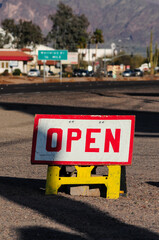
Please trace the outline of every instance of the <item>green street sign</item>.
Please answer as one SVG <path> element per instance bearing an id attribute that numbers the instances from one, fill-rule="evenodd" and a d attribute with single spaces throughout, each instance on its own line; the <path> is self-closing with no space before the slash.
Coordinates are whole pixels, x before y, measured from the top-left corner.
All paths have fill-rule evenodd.
<path id="1" fill-rule="evenodd" d="M 56 61 L 67 60 L 68 51 L 66 50 L 39 50 L 38 53 L 38 60 L 54 60 Z"/>

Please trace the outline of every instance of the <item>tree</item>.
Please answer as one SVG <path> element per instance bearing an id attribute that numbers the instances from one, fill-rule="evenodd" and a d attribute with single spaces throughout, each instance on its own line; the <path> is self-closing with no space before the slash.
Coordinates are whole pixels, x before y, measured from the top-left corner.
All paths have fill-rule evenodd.
<path id="1" fill-rule="evenodd" d="M 13 36 L 16 32 L 16 28 L 17 28 L 15 23 L 14 20 L 15 19 L 6 19 L 2 21 L 1 24 L 3 29 L 8 32 L 12 34 Z"/>
<path id="2" fill-rule="evenodd" d="M 96 45 L 96 57 L 97 55 L 97 51 L 99 42 L 100 43 L 104 43 L 104 39 L 102 30 L 97 28 L 93 33 L 92 38 L 91 36 L 92 43 L 95 43 Z"/>
<path id="3" fill-rule="evenodd" d="M 157 66 L 158 62 L 158 47 L 156 43 L 155 47 L 155 51 L 153 54 L 153 33 L 151 30 L 150 39 L 150 44 L 148 48 L 147 49 L 147 56 L 148 62 L 149 62 L 151 66 L 151 70 L 150 71 L 151 75 L 154 75 L 154 71 L 156 66 Z"/>
<path id="4" fill-rule="evenodd" d="M 28 21 L 18 20 L 20 21 L 16 24 L 13 19 L 6 19 L 2 22 L 2 26 L 4 30 L 12 34 L 14 38 L 14 43 L 17 48 L 22 48 L 28 45 L 33 45 L 43 43 L 44 39 L 42 32 L 39 26 L 33 23 L 31 22 L 33 21 Z"/>
<path id="5" fill-rule="evenodd" d="M 72 8 L 62 3 L 59 3 L 57 7 L 57 11 L 54 15 L 50 15 L 49 17 L 53 24 L 51 30 L 48 34 L 47 39 L 54 44 L 52 46 L 58 49 L 67 49 L 70 51 L 75 51 L 82 43 L 83 47 L 87 43 L 88 37 L 87 29 L 89 25 L 89 23 L 85 15 L 75 15 L 73 12 Z"/>
<path id="6" fill-rule="evenodd" d="M 136 56 L 135 54 L 132 58 L 131 56 L 130 65 L 132 69 L 139 68 L 145 61 L 145 57 L 142 56 L 138 54 Z"/>
<path id="7" fill-rule="evenodd" d="M 11 39 L 11 37 L 7 34 L 9 33 L 5 33 L 4 35 L 0 33 L 0 48 L 3 48 L 5 45 L 10 43 Z"/>
<path id="8" fill-rule="evenodd" d="M 112 60 L 115 65 L 119 65 L 123 64 L 126 65 L 130 65 L 131 69 L 139 68 L 145 61 L 145 58 L 142 56 L 138 54 L 138 55 L 131 56 L 130 54 L 126 54 L 125 52 L 121 52 L 118 56 L 114 57 L 113 60 Z"/>

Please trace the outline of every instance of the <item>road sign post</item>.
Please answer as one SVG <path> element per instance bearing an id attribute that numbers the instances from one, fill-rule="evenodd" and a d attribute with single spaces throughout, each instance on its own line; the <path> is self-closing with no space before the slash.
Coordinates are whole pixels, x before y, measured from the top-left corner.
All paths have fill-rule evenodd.
<path id="1" fill-rule="evenodd" d="M 60 60 L 60 83 L 62 83 L 62 62 Z"/>
<path id="2" fill-rule="evenodd" d="M 43 81 L 45 84 L 45 62 L 47 61 L 43 60 Z"/>
<path id="3" fill-rule="evenodd" d="M 66 50 L 39 50 L 38 53 L 38 60 L 42 60 L 47 61 L 47 60 L 60 61 L 60 78 L 60 82 L 62 82 L 62 63 L 61 61 L 63 60 L 67 60 L 68 56 L 68 51 Z"/>

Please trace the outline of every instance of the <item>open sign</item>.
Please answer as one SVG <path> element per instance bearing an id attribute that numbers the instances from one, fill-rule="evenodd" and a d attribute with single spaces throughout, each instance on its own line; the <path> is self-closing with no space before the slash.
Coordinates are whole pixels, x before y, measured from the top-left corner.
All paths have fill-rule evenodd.
<path id="1" fill-rule="evenodd" d="M 83 115 L 36 115 L 34 124 L 34 128 L 31 161 L 34 164 L 63 165 L 108 165 L 113 164 L 124 165 L 130 165 L 132 160 L 133 143 L 135 119 L 135 116 L 107 116 L 99 115 L 101 116 Z"/>

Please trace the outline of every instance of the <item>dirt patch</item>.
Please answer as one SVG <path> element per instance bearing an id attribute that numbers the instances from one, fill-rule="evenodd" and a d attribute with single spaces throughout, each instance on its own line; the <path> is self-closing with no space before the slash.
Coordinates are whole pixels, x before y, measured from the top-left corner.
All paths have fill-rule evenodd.
<path id="1" fill-rule="evenodd" d="M 137 81 L 141 81 L 158 80 L 159 78 L 159 76 L 156 75 L 156 76 L 134 77 L 119 77 L 115 79 L 106 77 L 96 78 L 98 77 L 81 77 L 83 78 L 76 77 L 66 78 L 62 78 L 62 82 L 67 82 L 84 81 L 131 81 L 129 80 Z M 0 84 L 19 84 L 42 83 L 44 82 L 44 78 L 42 77 L 36 77 L 18 76 L 0 76 Z M 58 77 L 46 77 L 45 80 L 45 82 L 50 82 L 48 83 L 55 82 L 61 82 L 61 79 Z"/>

